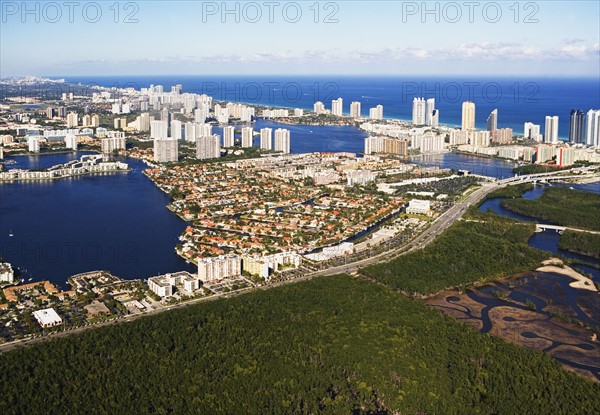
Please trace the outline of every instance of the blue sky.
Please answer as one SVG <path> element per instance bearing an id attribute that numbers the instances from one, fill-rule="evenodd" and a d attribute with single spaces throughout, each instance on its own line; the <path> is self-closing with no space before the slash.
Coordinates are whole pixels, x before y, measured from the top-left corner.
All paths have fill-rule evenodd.
<path id="1" fill-rule="evenodd" d="M 1 0 L 0 49 L 0 76 L 35 75 L 226 74 L 328 74 L 517 75 L 600 76 L 600 1 L 496 1 L 478 1 L 470 8 L 468 2 L 376 1 L 299 2 L 275 1 L 271 9 L 266 2 L 227 2 L 226 7 L 233 13 L 223 14 L 223 2 L 177 1 L 78 1 L 72 10 L 63 2 L 26 2 L 26 11 L 22 2 Z M 115 3 L 120 13 L 115 15 Z M 320 13 L 315 15 L 315 3 Z M 324 22 L 329 14 L 331 22 Z"/>

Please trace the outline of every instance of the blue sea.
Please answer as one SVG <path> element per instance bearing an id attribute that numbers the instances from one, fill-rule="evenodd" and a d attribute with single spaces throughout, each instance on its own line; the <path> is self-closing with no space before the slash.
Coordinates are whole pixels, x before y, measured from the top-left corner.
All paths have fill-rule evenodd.
<path id="1" fill-rule="evenodd" d="M 181 84 L 183 92 L 205 93 L 221 101 L 233 101 L 281 107 L 312 109 L 315 101 L 323 101 L 327 109 L 331 107 L 331 101 L 341 96 L 344 101 L 344 112 L 348 114 L 351 101 L 361 101 L 362 116 L 367 116 L 370 108 L 380 104 L 384 106 L 384 117 L 405 120 L 412 119 L 412 102 L 414 97 L 435 98 L 441 124 L 458 126 L 461 122 L 462 101 L 476 102 L 476 127 L 485 128 L 487 118 L 492 109 L 498 109 L 498 126 L 502 128 L 511 127 L 516 134 L 522 134 L 525 121 L 540 124 L 543 132 L 546 115 L 559 115 L 559 137 L 564 140 L 568 139 L 570 109 L 581 109 L 585 112 L 591 109 L 600 109 L 600 78 L 507 78 L 471 77 L 431 77 L 303 76 L 189 76 L 128 76 L 100 77 L 86 76 L 65 78 L 69 82 L 110 87 L 132 87 L 136 89 L 152 85 L 162 85 L 167 92 L 172 85 Z"/>

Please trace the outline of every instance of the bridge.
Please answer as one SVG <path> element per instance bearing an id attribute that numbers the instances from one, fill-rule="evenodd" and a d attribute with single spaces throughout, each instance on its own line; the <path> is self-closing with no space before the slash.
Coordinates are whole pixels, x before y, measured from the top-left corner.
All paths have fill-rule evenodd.
<path id="1" fill-rule="evenodd" d="M 600 231 L 595 231 L 584 229 L 575 228 L 563 226 L 554 225 L 546 224 L 542 224 L 536 223 L 536 232 L 542 232 L 548 230 L 553 230 L 561 234 L 566 230 L 572 230 L 570 231 L 589 233 L 596 234 L 600 234 Z"/>
<path id="2" fill-rule="evenodd" d="M 527 175 L 517 176 L 510 178 L 504 179 L 497 182 L 500 184 L 512 184 L 532 182 L 547 182 L 556 180 L 575 179 L 598 177 L 600 177 L 599 173 L 589 174 L 578 174 L 564 175 L 564 173 L 568 171 L 564 171 L 560 172 L 544 173 Z"/>

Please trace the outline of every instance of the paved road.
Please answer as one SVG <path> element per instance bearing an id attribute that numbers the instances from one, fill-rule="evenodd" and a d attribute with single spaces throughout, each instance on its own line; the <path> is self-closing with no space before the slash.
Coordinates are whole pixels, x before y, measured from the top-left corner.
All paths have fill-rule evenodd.
<path id="1" fill-rule="evenodd" d="M 118 319 L 76 328 L 39 337 L 20 340 L 0 345 L 0 353 L 31 344 L 82 332 L 91 329 L 116 324 L 127 323 L 142 317 L 156 314 L 174 309 L 186 307 L 202 302 L 234 297 L 259 289 L 263 290 L 308 280 L 318 276 L 357 272 L 359 269 L 371 264 L 392 259 L 408 252 L 423 248 L 430 243 L 439 235 L 451 226 L 456 220 L 460 219 L 469 207 L 478 202 L 489 193 L 503 186 L 496 183 L 486 183 L 484 186 L 472 192 L 461 202 L 456 204 L 437 218 L 431 225 L 415 238 L 406 244 L 391 251 L 387 251 L 362 260 L 316 272 L 304 276 L 257 287 L 250 287 L 232 292 L 219 294 L 192 300 L 171 306 L 152 310 Z"/>

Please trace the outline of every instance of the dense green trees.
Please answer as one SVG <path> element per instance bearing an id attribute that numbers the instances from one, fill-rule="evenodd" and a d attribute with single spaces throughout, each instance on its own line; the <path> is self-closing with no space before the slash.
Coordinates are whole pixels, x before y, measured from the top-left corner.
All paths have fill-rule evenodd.
<path id="1" fill-rule="evenodd" d="M 600 235 L 588 233 L 566 230 L 560 238 L 559 247 L 560 248 L 568 251 L 580 253 L 598 258 L 600 258 Z"/>
<path id="2" fill-rule="evenodd" d="M 534 200 L 518 199 L 506 199 L 501 202 L 502 206 L 517 213 L 537 218 L 543 222 L 550 222 L 558 225 L 595 230 L 600 230 L 600 195 L 594 193 L 557 187 L 546 188 L 542 197 Z"/>
<path id="3" fill-rule="evenodd" d="M 381 414 L 592 414 L 600 405 L 596 385 L 563 370 L 547 355 L 507 344 L 500 340 L 479 333 L 424 305 L 371 282 L 346 276 L 334 276 L 249 294 L 230 299 L 200 304 L 123 324 L 62 338 L 0 355 L 0 381 L 2 385 L 1 414 L 284 414 L 288 413 Z"/>
<path id="4" fill-rule="evenodd" d="M 528 246 L 527 242 L 534 230 L 533 224 L 512 221 L 492 213 L 485 213 L 472 209 L 476 221 L 459 221 L 424 249 L 404 255 L 388 263 L 377 264 L 364 268 L 361 272 L 389 286 L 403 291 L 409 294 L 431 294 L 447 288 L 467 285 L 477 281 L 489 281 L 537 267 L 549 254 Z"/>

